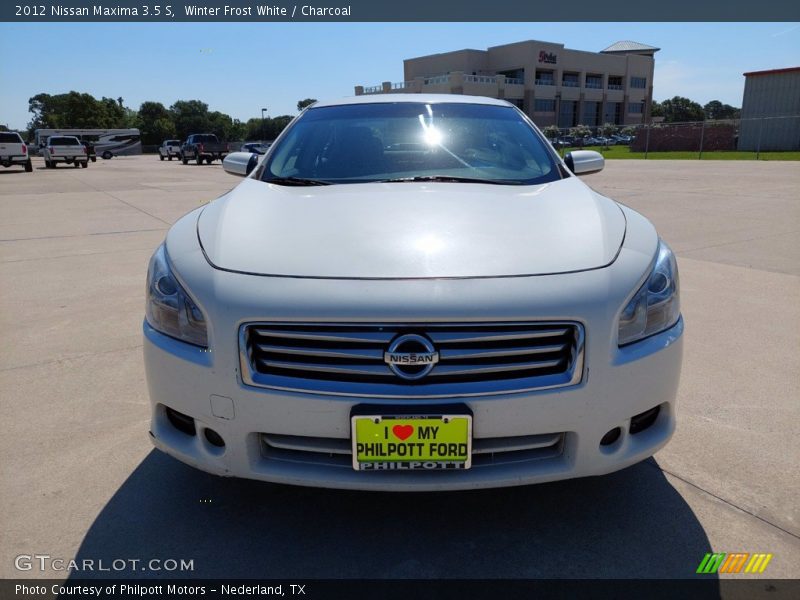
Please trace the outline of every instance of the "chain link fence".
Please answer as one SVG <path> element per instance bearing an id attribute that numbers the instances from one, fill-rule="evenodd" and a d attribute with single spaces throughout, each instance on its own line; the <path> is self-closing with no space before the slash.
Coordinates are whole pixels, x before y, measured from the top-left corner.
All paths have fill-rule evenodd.
<path id="1" fill-rule="evenodd" d="M 775 152 L 800 151 L 800 115 L 691 122 L 656 122 L 638 125 L 606 125 L 591 127 L 580 125 L 570 128 L 544 127 L 544 132 L 556 148 L 563 152 L 570 148 L 627 146 L 630 153 L 643 154 L 646 159 L 652 154 L 674 152 L 697 154 L 696 158 L 702 158 L 705 152 L 727 152 L 752 153 L 754 158 L 760 158 L 762 153 Z M 625 151 L 620 149 L 613 154 L 624 157 Z"/>

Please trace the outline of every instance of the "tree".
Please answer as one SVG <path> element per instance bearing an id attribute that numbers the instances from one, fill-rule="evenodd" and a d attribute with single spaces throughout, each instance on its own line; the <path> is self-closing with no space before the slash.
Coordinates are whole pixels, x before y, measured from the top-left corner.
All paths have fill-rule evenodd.
<path id="1" fill-rule="evenodd" d="M 676 96 L 671 99 L 666 100 L 661 103 L 663 110 L 663 115 L 665 118 L 665 122 L 678 122 L 701 121 L 705 118 L 703 108 L 700 104 L 684 97 Z"/>
<path id="2" fill-rule="evenodd" d="M 217 111 L 213 111 L 208 114 L 209 123 L 209 127 L 208 131 L 215 134 L 221 140 L 227 140 L 231 138 L 233 127 L 233 119 L 228 115 Z"/>
<path id="3" fill-rule="evenodd" d="M 308 98 L 306 98 L 306 99 L 298 101 L 297 104 L 297 110 L 300 111 L 304 110 L 304 109 L 317 101 L 316 99 Z"/>
<path id="4" fill-rule="evenodd" d="M 189 134 L 207 132 L 210 126 L 208 110 L 208 105 L 198 100 L 178 100 L 169 109 L 173 121 L 175 125 L 176 135 L 183 140 L 187 138 Z"/>
<path id="5" fill-rule="evenodd" d="M 553 140 L 557 139 L 561 134 L 560 129 L 555 125 L 551 125 L 544 128 L 542 132 L 548 139 Z"/>
<path id="6" fill-rule="evenodd" d="M 570 135 L 577 139 L 582 146 L 583 143 L 583 138 L 587 137 L 591 135 L 591 130 L 587 125 L 579 124 L 574 127 L 570 128 Z"/>
<path id="7" fill-rule="evenodd" d="M 651 103 L 651 117 L 664 117 L 664 108 L 662 104 L 657 101 L 653 100 Z"/>
<path id="8" fill-rule="evenodd" d="M 28 125 L 31 134 L 34 129 L 41 128 L 114 128 L 125 127 L 130 114 L 114 100 L 110 98 L 103 98 L 99 101 L 90 94 L 71 91 L 65 94 L 52 95 L 44 93 L 38 94 L 29 99 L 29 111 L 34 115 Z"/>
<path id="9" fill-rule="evenodd" d="M 616 124 L 607 122 L 598 128 L 599 133 L 604 137 L 608 137 L 616 133 L 618 128 Z"/>
<path id="10" fill-rule="evenodd" d="M 146 101 L 141 104 L 136 117 L 136 127 L 140 129 L 141 135 L 142 143 L 146 145 L 158 145 L 164 140 L 175 136 L 175 126 L 169 112 L 162 103 L 153 101 Z"/>
<path id="11" fill-rule="evenodd" d="M 703 107 L 703 110 L 707 119 L 711 120 L 732 119 L 736 119 L 740 117 L 741 109 L 723 103 L 718 100 L 712 100 Z"/>

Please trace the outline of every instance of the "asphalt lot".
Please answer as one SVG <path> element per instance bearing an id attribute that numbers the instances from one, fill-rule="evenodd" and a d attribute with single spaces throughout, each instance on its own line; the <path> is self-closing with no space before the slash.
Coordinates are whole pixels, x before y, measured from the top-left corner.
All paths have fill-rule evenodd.
<path id="1" fill-rule="evenodd" d="M 395 495 L 309 489 L 217 478 L 191 469 L 153 450 L 148 439 L 149 410 L 141 353 L 144 280 L 150 254 L 177 217 L 237 184 L 220 166 L 183 165 L 145 156 L 94 162 L 86 169 L 45 170 L 37 159 L 33 173 L 0 169 L 0 402 L 4 414 L 0 444 L 0 577 L 67 577 L 65 572 L 14 569 L 15 555 L 43 554 L 66 559 L 194 559 L 194 571 L 182 577 L 663 577 L 691 578 L 705 552 L 773 552 L 765 577 L 800 578 L 800 334 L 800 162 L 609 161 L 604 172 L 585 178 L 592 187 L 646 214 L 679 255 L 686 335 L 676 437 L 653 459 L 610 476 L 519 488 L 449 494 Z M 167 572 L 125 572 L 94 574 L 159 577 Z"/>

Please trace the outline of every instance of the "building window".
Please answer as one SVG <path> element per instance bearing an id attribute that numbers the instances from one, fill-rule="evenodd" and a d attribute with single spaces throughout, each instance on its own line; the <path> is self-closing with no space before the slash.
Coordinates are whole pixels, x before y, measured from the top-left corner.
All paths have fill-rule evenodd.
<path id="1" fill-rule="evenodd" d="M 582 119 L 581 120 L 582 124 L 593 127 L 599 125 L 600 106 L 601 102 L 592 102 L 588 101 L 584 102 Z"/>
<path id="2" fill-rule="evenodd" d="M 553 71 L 547 71 L 537 70 L 536 73 L 535 85 L 545 85 L 554 86 L 554 75 Z"/>
<path id="3" fill-rule="evenodd" d="M 593 89 L 603 89 L 603 80 L 602 75 L 592 74 L 587 74 L 586 79 L 585 87 Z"/>
<path id="4" fill-rule="evenodd" d="M 572 101 L 562 100 L 560 106 L 560 111 L 558 119 L 558 127 L 565 128 L 574 127 L 577 123 L 578 101 Z"/>
<path id="5" fill-rule="evenodd" d="M 555 99 L 534 99 L 534 112 L 555 112 Z"/>
<path id="6" fill-rule="evenodd" d="M 567 87 L 579 87 L 579 77 L 578 73 L 571 73 L 565 72 L 562 77 L 562 86 Z"/>
<path id="7" fill-rule="evenodd" d="M 646 89 L 646 78 L 642 77 L 630 77 L 630 88 L 642 89 Z"/>
<path id="8" fill-rule="evenodd" d="M 609 76 L 608 81 L 608 86 L 607 86 L 609 90 L 623 90 L 623 76 Z"/>
<path id="9" fill-rule="evenodd" d="M 603 120 L 604 123 L 612 123 L 618 125 L 623 123 L 623 102 L 606 102 L 605 112 Z"/>
<path id="10" fill-rule="evenodd" d="M 628 104 L 628 114 L 643 114 L 644 103 L 635 103 L 633 102 Z"/>

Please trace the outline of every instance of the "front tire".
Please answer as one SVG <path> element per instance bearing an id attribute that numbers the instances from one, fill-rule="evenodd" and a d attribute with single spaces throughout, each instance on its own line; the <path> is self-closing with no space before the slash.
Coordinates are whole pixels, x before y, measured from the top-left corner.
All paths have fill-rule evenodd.
<path id="1" fill-rule="evenodd" d="M 81 168 L 87 168 L 88 166 L 88 161 L 80 163 Z"/>
<path id="2" fill-rule="evenodd" d="M 164 161 L 164 156 L 160 154 L 159 157 L 160 155 L 160 160 L 163 161 Z"/>
<path id="3" fill-rule="evenodd" d="M 184 154 L 181 158 L 182 163 L 183 165 L 187 165 L 188 163 L 188 159 L 187 159 Z"/>
<path id="4" fill-rule="evenodd" d="M 111 159 L 113 156 L 113 154 L 109 151 L 104 151 L 102 155 L 102 158 L 105 160 Z"/>

